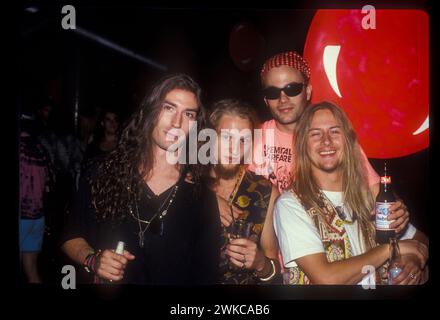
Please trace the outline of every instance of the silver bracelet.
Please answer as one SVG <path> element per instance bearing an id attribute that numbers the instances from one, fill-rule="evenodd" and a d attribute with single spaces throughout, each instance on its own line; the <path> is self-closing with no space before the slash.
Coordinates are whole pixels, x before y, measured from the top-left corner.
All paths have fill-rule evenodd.
<path id="1" fill-rule="evenodd" d="M 268 259 L 270 260 L 272 270 L 270 275 L 269 276 L 264 278 L 260 277 L 259 278 L 260 281 L 265 282 L 272 280 L 275 277 L 276 273 L 276 268 L 274 263 L 272 259 Z"/>

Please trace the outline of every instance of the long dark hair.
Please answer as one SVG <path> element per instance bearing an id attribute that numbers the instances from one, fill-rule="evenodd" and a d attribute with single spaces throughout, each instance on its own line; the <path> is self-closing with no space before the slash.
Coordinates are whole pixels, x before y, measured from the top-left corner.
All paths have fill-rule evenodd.
<path id="1" fill-rule="evenodd" d="M 164 77 L 154 86 L 150 94 L 145 97 L 137 111 L 132 116 L 123 131 L 118 146 L 102 162 L 98 163 L 96 178 L 92 182 L 92 204 L 96 211 L 98 220 L 104 220 L 121 221 L 125 218 L 133 200 L 139 198 L 140 187 L 143 182 L 143 177 L 150 173 L 154 162 L 153 151 L 152 133 L 157 123 L 165 96 L 174 89 L 182 89 L 194 93 L 199 107 L 196 120 L 200 130 L 205 126 L 205 111 L 201 101 L 201 90 L 198 84 L 188 75 L 180 74 Z M 201 180 L 197 165 L 192 166 L 193 179 L 196 184 Z M 180 167 L 182 173 L 192 165 Z"/>

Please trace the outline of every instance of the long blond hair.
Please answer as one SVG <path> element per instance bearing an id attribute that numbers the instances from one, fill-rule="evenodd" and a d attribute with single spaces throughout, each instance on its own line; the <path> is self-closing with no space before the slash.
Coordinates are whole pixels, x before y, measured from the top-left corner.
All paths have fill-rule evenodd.
<path id="1" fill-rule="evenodd" d="M 353 211 L 353 219 L 356 219 L 363 236 L 365 247 L 370 248 L 374 246 L 375 230 L 370 213 L 374 205 L 374 199 L 368 185 L 366 171 L 357 140 L 356 135 L 351 123 L 343 110 L 337 106 L 329 102 L 324 101 L 307 107 L 304 112 L 296 127 L 295 138 L 296 158 L 295 177 L 292 187 L 301 200 L 303 205 L 308 209 L 313 207 L 317 209 L 323 221 L 327 221 L 321 208 L 322 204 L 319 195 L 320 189 L 313 177 L 311 163 L 308 153 L 307 143 L 308 139 L 308 133 L 313 116 L 318 110 L 330 110 L 341 127 L 343 137 L 345 141 L 343 151 L 342 169 L 343 202 Z"/>

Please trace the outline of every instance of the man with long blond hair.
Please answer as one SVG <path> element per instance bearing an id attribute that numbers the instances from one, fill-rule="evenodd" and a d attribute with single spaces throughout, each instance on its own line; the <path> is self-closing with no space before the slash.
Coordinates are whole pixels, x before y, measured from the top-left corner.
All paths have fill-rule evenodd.
<path id="1" fill-rule="evenodd" d="M 234 99 L 222 99 L 213 105 L 209 118 L 209 126 L 216 131 L 219 136 L 217 143 L 217 163 L 212 165 L 209 172 L 208 184 L 220 199 L 227 201 L 231 208 L 238 208 L 244 212 L 236 220 L 226 216 L 219 216 L 224 229 L 222 236 L 224 247 L 221 253 L 220 265 L 221 283 L 226 284 L 258 284 L 279 283 L 278 245 L 273 226 L 273 204 L 279 193 L 276 187 L 264 178 L 246 170 L 247 165 L 246 158 L 252 145 L 253 135 L 252 131 L 257 127 L 257 119 L 251 106 L 244 102 Z M 240 224 L 249 231 L 247 235 L 236 232 Z"/>
<path id="2" fill-rule="evenodd" d="M 369 186 L 362 157 L 353 127 L 344 112 L 338 107 L 328 102 L 322 102 L 306 108 L 295 129 L 296 142 L 295 146 L 296 156 L 295 179 L 289 190 L 277 200 L 274 213 L 274 224 L 283 258 L 283 263 L 288 272 L 285 283 L 292 284 L 337 284 L 384 283 L 386 278 L 386 264 L 389 253 L 389 245 L 377 245 L 375 241 L 375 230 L 371 214 L 374 207 L 374 199 L 378 192 L 378 185 Z M 392 282 L 396 284 L 419 284 L 426 280 L 425 265 L 428 253 L 426 237 L 409 223 L 406 229 L 399 236 L 402 259 L 402 273 Z M 373 266 L 378 272 L 365 274 L 365 266 Z"/>

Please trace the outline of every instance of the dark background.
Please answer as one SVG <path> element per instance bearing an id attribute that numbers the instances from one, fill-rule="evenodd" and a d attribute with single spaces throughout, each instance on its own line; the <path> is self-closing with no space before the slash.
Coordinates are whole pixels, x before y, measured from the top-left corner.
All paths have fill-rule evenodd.
<path id="1" fill-rule="evenodd" d="M 136 5 L 75 5 L 77 26 L 168 67 L 167 72 L 185 72 L 194 77 L 201 85 L 204 92 L 204 103 L 208 106 L 217 99 L 229 97 L 238 97 L 251 103 L 257 110 L 263 120 L 269 119 L 269 115 L 259 94 L 259 69 L 266 58 L 281 51 L 294 50 L 302 53 L 308 28 L 315 12 L 315 8 L 275 9 L 260 8 L 250 9 L 211 9 L 201 5 L 190 8 L 167 8 L 137 4 Z M 56 112 L 65 130 L 75 131 L 75 104 L 80 114 L 97 106 L 116 109 L 125 120 L 137 106 L 152 84 L 165 73 L 80 35 L 72 30 L 61 29 L 61 5 L 39 5 L 36 13 L 25 11 L 30 5 L 24 5 L 19 8 L 18 50 L 17 54 L 19 83 L 18 90 L 18 104 L 20 113 L 30 114 L 38 97 L 42 95 L 51 96 L 57 103 Z M 428 220 L 430 214 L 428 149 L 416 154 L 387 161 L 387 166 L 393 178 L 395 190 L 405 201 L 410 210 L 412 223 L 429 235 Z M 229 51 L 229 40 L 232 29 L 239 23 L 247 23 L 263 40 L 254 55 L 253 68 L 243 71 L 235 65 Z M 382 174 L 383 160 L 369 159 L 378 173 Z"/>

